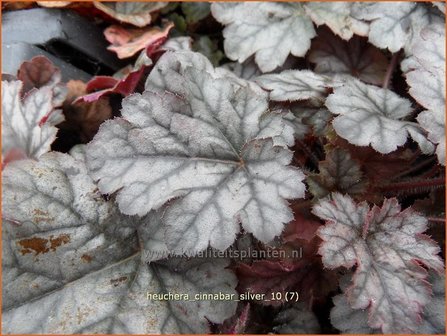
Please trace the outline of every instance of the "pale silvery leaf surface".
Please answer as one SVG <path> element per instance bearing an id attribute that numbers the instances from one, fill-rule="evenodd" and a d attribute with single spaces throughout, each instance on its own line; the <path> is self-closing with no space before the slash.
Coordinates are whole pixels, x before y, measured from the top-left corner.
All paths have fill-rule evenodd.
<path id="1" fill-rule="evenodd" d="M 363 20 L 370 23 L 368 36 L 369 42 L 378 47 L 384 49 L 388 49 L 393 53 L 398 51 L 403 47 L 407 55 L 411 54 L 411 50 L 414 38 L 418 35 L 423 28 L 435 22 L 441 22 L 442 25 L 445 19 L 439 11 L 430 4 L 425 3 L 407 2 L 401 1 L 399 2 L 388 2 L 384 3 L 370 2 L 357 2 L 353 7 L 352 12 L 352 16 L 359 20 Z"/>
<path id="2" fill-rule="evenodd" d="M 49 151 L 52 143 L 56 138 L 57 128 L 54 126 L 64 120 L 61 110 L 55 110 L 52 102 L 53 94 L 52 87 L 46 86 L 31 90 L 22 100 L 21 91 L 24 84 L 20 81 L 2 81 L 2 158 L 11 151 L 20 151 L 25 157 L 38 158 L 43 154 Z"/>
<path id="3" fill-rule="evenodd" d="M 303 123 L 302 119 L 297 117 L 291 111 L 286 114 L 285 113 L 284 119 L 289 121 L 293 126 L 294 130 L 294 135 L 295 139 L 300 140 L 304 138 L 311 130 L 309 126 L 304 123 Z"/>
<path id="4" fill-rule="evenodd" d="M 210 333 L 209 322 L 220 323 L 235 313 L 235 301 L 193 301 L 196 293 L 220 293 L 235 294 L 236 279 L 230 271 L 225 269 L 228 264 L 227 260 L 192 259 L 188 260 L 176 259 L 146 263 L 143 253 L 153 238 L 154 230 L 160 222 L 155 213 L 140 219 L 121 215 L 112 203 L 105 201 L 88 175 L 85 165 L 66 154 L 46 153 L 37 161 L 28 160 L 10 163 L 3 172 L 3 324 L 3 333 L 41 333 L 45 334 L 100 333 L 140 334 L 159 333 Z M 147 294 L 164 294 L 169 293 L 189 294 L 191 301 L 185 299 L 161 301 L 147 298 Z"/>
<path id="5" fill-rule="evenodd" d="M 408 333 L 415 332 L 421 323 L 421 314 L 423 309 L 430 301 L 431 291 L 426 281 L 427 272 L 421 265 L 435 270 L 440 273 L 444 271 L 442 259 L 437 255 L 440 249 L 429 237 L 422 234 L 427 228 L 427 219 L 410 209 L 402 210 L 396 199 L 385 199 L 382 207 L 374 206 L 371 210 L 366 202 L 357 204 L 349 197 L 334 192 L 330 199 L 321 199 L 313 208 L 313 213 L 325 220 L 327 224 L 317 232 L 323 241 L 318 252 L 322 255 L 323 264 L 330 269 L 341 267 L 350 268 L 356 266 L 352 284 L 346 291 L 349 303 L 353 309 L 368 309 L 369 313 L 368 321 L 371 328 L 381 328 L 383 333 Z"/>
<path id="6" fill-rule="evenodd" d="M 140 225 L 137 229 L 139 237 L 139 243 L 142 250 L 142 262 L 150 262 L 165 259 L 171 256 L 169 249 L 165 242 L 164 235 L 165 228 L 161 219 L 162 214 L 158 211 L 152 211 L 145 216 L 141 217 L 140 222 L 144 223 L 144 225 Z"/>
<path id="7" fill-rule="evenodd" d="M 418 328 L 418 333 L 423 334 L 446 334 L 445 325 L 445 275 L 438 275 L 431 272 L 429 279 L 432 286 L 433 296 L 430 301 L 430 302 L 424 309 L 424 319 L 422 325 Z"/>
<path id="8" fill-rule="evenodd" d="M 298 303 L 289 308 L 285 309 L 280 312 L 275 318 L 274 323 L 278 325 L 274 329 L 275 332 L 281 334 L 315 334 L 320 333 L 321 329 L 317 318 L 313 312 L 309 310 L 305 303 Z"/>
<path id="9" fill-rule="evenodd" d="M 437 22 L 424 28 L 415 39 L 415 42 L 412 47 L 412 53 L 422 67 L 429 69 L 433 68 L 445 71 L 445 22 Z"/>
<path id="10" fill-rule="evenodd" d="M 344 41 L 336 37 L 328 29 L 319 29 L 317 38 L 312 41 L 312 46 L 309 55 L 309 60 L 315 64 L 314 72 L 324 75 L 333 77 L 338 76 L 354 76 L 365 82 L 372 84 L 379 85 L 383 83 L 388 65 L 388 61 L 385 55 L 378 49 L 369 43 L 363 38 L 355 36 L 348 41 Z"/>
<path id="11" fill-rule="evenodd" d="M 223 67 L 214 68 L 207 58 L 199 53 L 188 52 L 166 53 L 163 58 L 158 61 L 156 66 L 149 76 L 146 82 L 146 90 L 162 93 L 166 91 L 188 98 L 191 108 L 198 111 L 208 109 L 214 114 L 219 115 L 223 106 L 216 105 L 216 100 L 211 91 L 216 90 L 221 90 L 221 94 L 227 108 L 234 113 L 239 114 L 236 110 L 243 108 L 248 110 L 255 109 L 259 115 L 260 111 L 265 110 L 260 114 L 259 127 L 254 127 L 258 133 L 257 138 L 263 139 L 272 138 L 275 146 L 292 146 L 294 142 L 293 131 L 293 126 L 282 118 L 284 111 L 269 111 L 268 106 L 268 94 L 258 85 L 252 81 L 240 77 L 235 73 Z M 234 129 L 228 136 L 241 138 Z M 240 116 L 235 115 L 236 119 L 234 122 L 239 123 Z M 222 131 L 227 134 L 230 130 Z M 248 127 L 249 123 L 244 124 Z M 195 69 L 187 69 L 191 67 Z"/>
<path id="12" fill-rule="evenodd" d="M 184 251 L 197 252 L 205 249 L 209 246 L 223 250 L 231 245 L 240 229 L 239 223 L 261 241 L 268 242 L 281 232 L 284 224 L 294 218 L 285 200 L 304 196 L 303 173 L 297 169 L 289 166 L 293 153 L 283 147 L 274 145 L 274 138 L 285 132 L 285 124 L 281 116 L 268 115 L 268 122 L 264 123 L 262 119 L 268 108 L 266 95 L 259 95 L 247 86 L 241 86 L 227 78 L 213 78 L 213 68 L 203 55 L 192 53 L 172 53 L 163 55 L 146 81 L 146 92 L 129 96 L 123 101 L 122 118 L 104 123 L 93 141 L 88 145 L 87 160 L 91 175 L 98 181 L 101 192 L 108 194 L 117 192 L 117 201 L 123 213 L 142 216 L 170 201 L 162 219 L 166 225 L 165 241 L 171 251 L 180 253 Z M 293 135 L 293 128 L 289 125 L 287 132 Z M 193 68 L 187 64 L 199 64 Z"/>
<path id="13" fill-rule="evenodd" d="M 268 74 L 257 77 L 255 81 L 264 89 L 270 91 L 270 99 L 274 101 L 289 101 L 310 100 L 322 104 L 328 92 L 328 88 L 333 86 L 332 82 L 328 77 L 317 74 L 309 70 L 287 70 L 277 74 Z"/>
<path id="14" fill-rule="evenodd" d="M 223 33 L 225 39 L 224 44 L 225 54 L 231 59 L 242 63 L 252 55 L 255 55 L 255 61 L 263 72 L 269 72 L 282 65 L 289 54 L 296 56 L 304 56 L 310 47 L 310 41 L 316 34 L 311 19 L 306 14 L 302 4 L 296 3 L 252 2 L 240 2 L 238 3 L 212 3 L 211 8 L 212 15 L 221 23 L 226 26 Z"/>
<path id="15" fill-rule="evenodd" d="M 368 327 L 368 311 L 365 309 L 353 309 L 349 303 L 345 292 L 348 288 L 353 274 L 349 272 L 340 278 L 339 284 L 342 294 L 337 295 L 332 298 L 334 305 L 330 313 L 330 318 L 331 324 L 343 334 L 379 334 L 381 330 Z"/>
<path id="16" fill-rule="evenodd" d="M 334 306 L 330 312 L 330 316 L 331 324 L 336 328 L 343 334 L 369 334 L 380 333 L 377 329 L 373 329 L 368 326 L 368 315 L 366 309 L 354 309 L 349 305 L 347 297 L 343 294 L 340 294 L 333 297 Z"/>
<path id="17" fill-rule="evenodd" d="M 354 4 L 347 2 L 308 2 L 304 4 L 305 11 L 318 26 L 325 24 L 336 34 L 345 40 L 350 40 L 354 34 L 363 36 L 367 35 L 369 27 L 367 23 L 357 20 L 351 16 L 351 9 Z"/>
<path id="18" fill-rule="evenodd" d="M 365 309 L 353 309 L 349 304 L 346 294 L 339 294 L 333 298 L 334 306 L 331 311 L 330 316 L 332 325 L 344 334 L 381 334 L 380 329 L 373 329 L 368 326 L 368 311 Z M 415 333 L 420 334 L 445 334 L 445 276 L 436 275 L 432 271 L 429 277 L 430 282 L 433 286 L 432 290 L 433 294 L 429 302 L 424 309 L 422 325 L 420 325 Z M 348 288 L 350 275 L 343 277 L 340 281 L 340 285 L 344 291 Z"/>
<path id="19" fill-rule="evenodd" d="M 413 60 L 412 64 L 407 64 L 406 80 L 410 87 L 409 92 L 416 100 L 420 104 L 427 109 L 418 115 L 417 120 L 422 127 L 428 132 L 428 139 L 437 145 L 436 152 L 439 162 L 445 166 L 445 93 L 446 89 L 445 84 L 445 25 L 433 24 L 421 31 L 420 35 L 416 40 L 413 47 Z"/>
<path id="20" fill-rule="evenodd" d="M 146 82 L 146 90 L 162 93 L 168 91 L 180 96 L 188 97 L 189 103 L 194 110 L 208 109 L 215 114 L 221 114 L 217 109 L 224 107 L 216 105 L 215 97 L 211 94 L 210 90 L 220 90 L 230 111 L 241 107 L 242 102 L 248 102 L 242 108 L 264 110 L 259 121 L 260 130 L 257 138 L 272 138 L 275 146 L 292 146 L 294 142 L 293 126 L 282 118 L 285 112 L 281 110 L 269 111 L 268 106 L 268 94 L 258 85 L 254 82 L 244 78 L 224 67 L 214 68 L 208 59 L 199 53 L 188 52 L 166 53 L 163 58 L 158 61 L 156 66 L 149 76 Z M 234 136 L 240 137 L 234 129 Z M 194 72 L 196 76 L 190 75 Z M 237 115 L 236 119 L 241 118 Z"/>
<path id="21" fill-rule="evenodd" d="M 413 48 L 413 56 L 417 62 L 412 65 L 412 68 L 408 69 L 406 76 L 407 82 L 410 87 L 409 92 L 421 105 L 430 110 L 435 110 L 440 109 L 445 110 L 445 27 L 442 25 L 432 25 L 422 31 Z"/>
<path id="22" fill-rule="evenodd" d="M 417 120 L 422 127 L 428 132 L 428 139 L 433 142 L 437 144 L 436 151 L 437 156 L 440 164 L 445 166 L 446 159 L 445 154 L 446 150 L 445 121 L 446 116 L 443 112 L 438 110 L 436 111 L 423 111 L 418 115 Z"/>
<path id="23" fill-rule="evenodd" d="M 187 50 L 192 50 L 192 38 L 188 36 L 179 36 L 181 37 L 176 37 L 168 39 L 163 45 L 161 48 L 164 50 L 176 51 Z"/>
<path id="24" fill-rule="evenodd" d="M 334 89 L 334 93 L 328 96 L 326 103 L 327 108 L 334 114 L 338 115 L 333 121 L 333 126 L 338 135 L 347 140 L 352 144 L 359 146 L 366 146 L 370 145 L 378 152 L 385 154 L 395 151 L 398 147 L 406 144 L 408 134 L 418 143 L 422 151 L 428 154 L 433 152 L 434 147 L 425 137 L 419 124 L 401 120 L 413 112 L 410 101 L 387 89 L 365 84 L 355 79 L 351 79 L 342 86 Z"/>

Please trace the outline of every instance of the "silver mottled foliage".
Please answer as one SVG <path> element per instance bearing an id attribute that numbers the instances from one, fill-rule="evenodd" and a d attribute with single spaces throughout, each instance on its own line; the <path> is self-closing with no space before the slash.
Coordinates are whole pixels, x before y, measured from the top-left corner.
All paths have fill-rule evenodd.
<path id="1" fill-rule="evenodd" d="M 438 275 L 431 272 L 429 279 L 432 286 L 433 295 L 428 305 L 424 309 L 424 317 L 422 325 L 418 328 L 418 333 L 423 334 L 446 334 L 445 321 L 445 275 Z"/>
<path id="2" fill-rule="evenodd" d="M 54 126 L 64 120 L 61 110 L 54 110 L 53 101 L 53 92 L 52 87 L 48 86 L 32 90 L 23 100 L 21 97 L 21 91 L 24 84 L 20 81 L 2 81 L 2 158 L 11 151 L 20 152 L 24 157 L 37 158 L 48 151 L 52 143 L 56 138 L 57 128 Z"/>
<path id="3" fill-rule="evenodd" d="M 446 90 L 445 81 L 445 28 L 444 24 L 433 24 L 421 31 L 420 36 L 416 39 L 412 49 L 413 53 L 413 64 L 408 65 L 408 72 L 405 74 L 407 82 L 410 87 L 409 92 L 416 100 L 420 104 L 427 109 L 418 115 L 417 120 L 422 127 L 428 132 L 428 139 L 437 145 L 436 152 L 440 164 L 445 165 L 445 94 Z"/>
<path id="4" fill-rule="evenodd" d="M 368 310 L 364 309 L 353 309 L 350 305 L 346 293 L 337 295 L 333 298 L 334 306 L 331 311 L 330 316 L 332 325 L 344 334 L 380 334 L 382 330 L 369 327 L 368 322 Z M 414 333 L 417 334 L 445 334 L 445 276 L 436 274 L 430 271 L 429 281 L 433 286 L 430 301 L 424 308 L 422 322 Z M 344 293 L 349 286 L 349 280 L 352 276 L 349 273 L 340 280 L 340 287 Z"/>
<path id="5" fill-rule="evenodd" d="M 270 92 L 270 99 L 274 101 L 289 101 L 310 100 L 322 104 L 327 94 L 327 89 L 332 86 L 332 82 L 328 77 L 317 74 L 309 70 L 287 70 L 277 74 L 267 74 L 256 78 L 256 82 L 262 87 Z"/>
<path id="6" fill-rule="evenodd" d="M 359 146 L 366 146 L 370 145 L 377 151 L 384 154 L 395 151 L 398 147 L 405 144 L 409 135 L 417 142 L 424 153 L 428 154 L 434 152 L 434 145 L 426 139 L 424 131 L 418 124 L 402 120 L 413 111 L 410 101 L 399 96 L 390 90 L 379 88 L 375 86 L 365 84 L 355 79 L 350 79 L 342 86 L 335 89 L 333 94 L 329 95 L 325 104 L 331 113 L 338 115 L 333 121 L 333 126 L 338 135 L 347 140 L 352 144 Z"/>
<path id="7" fill-rule="evenodd" d="M 351 14 L 352 8 L 355 3 L 335 1 L 333 2 L 308 2 L 304 4 L 306 12 L 317 25 L 326 25 L 337 35 L 346 40 L 350 40 L 354 34 L 364 36 L 368 34 L 368 24 L 362 21 L 355 19 Z"/>
<path id="8" fill-rule="evenodd" d="M 368 326 L 368 317 L 366 309 L 354 309 L 349 305 L 347 297 L 343 294 L 340 294 L 333 297 L 334 306 L 331 311 L 330 316 L 331 324 L 336 328 L 343 334 L 369 334 L 378 333 L 377 329 L 373 329 Z"/>
<path id="9" fill-rule="evenodd" d="M 302 4 L 296 3 L 252 2 L 241 2 L 237 3 L 213 3 L 210 8 L 215 19 L 226 26 L 223 33 L 225 40 L 224 45 L 225 53 L 230 59 L 242 62 L 251 56 L 255 54 L 255 61 L 263 72 L 269 72 L 282 65 L 289 54 L 296 56 L 304 56 L 309 48 L 311 39 L 316 35 L 312 20 L 307 15 Z"/>
<path id="10" fill-rule="evenodd" d="M 385 199 L 382 207 L 374 206 L 371 210 L 365 201 L 357 205 L 349 196 L 333 193 L 330 199 L 320 200 L 313 208 L 313 213 L 325 220 L 327 224 L 317 232 L 323 241 L 319 250 L 324 265 L 329 268 L 345 267 L 350 268 L 357 265 L 352 284 L 347 290 L 348 302 L 353 309 L 368 309 L 370 328 L 381 328 L 383 333 L 411 333 L 417 330 L 421 322 L 422 309 L 430 302 L 430 289 L 426 282 L 427 272 L 420 264 L 435 270 L 440 273 L 444 270 L 443 262 L 438 255 L 439 247 L 429 237 L 422 234 L 427 228 L 427 219 L 410 209 L 402 211 L 396 199 Z"/>
<path id="11" fill-rule="evenodd" d="M 205 301 L 195 300 L 195 295 L 201 293 L 218 293 L 235 294 L 236 279 L 230 271 L 224 268 L 229 264 L 226 260 L 193 259 L 186 260 L 172 258 L 166 261 L 147 263 L 147 251 L 154 251 L 154 229 L 161 223 L 155 212 L 141 219 L 121 215 L 111 202 L 105 201 L 89 176 L 84 163 L 62 153 L 49 153 L 43 155 L 38 162 L 30 160 L 10 163 L 3 172 L 3 300 L 2 323 L 3 333 L 41 333 L 45 334 L 100 333 L 140 334 L 159 333 L 209 333 L 209 322 L 220 323 L 235 313 L 235 301 Z M 188 298 L 161 300 L 150 298 L 148 294 L 169 294 L 188 294 Z"/>
<path id="12" fill-rule="evenodd" d="M 230 77 L 219 77 L 207 59 L 199 54 L 190 52 L 166 53 L 149 75 L 144 93 L 131 95 L 123 101 L 122 118 L 104 123 L 87 149 L 87 160 L 90 172 L 94 179 L 99 181 L 99 187 L 102 193 L 110 194 L 117 192 L 117 201 L 123 213 L 143 216 L 153 209 L 157 209 L 169 202 L 162 219 L 167 226 L 165 239 L 171 251 L 201 251 L 211 246 L 222 250 L 230 246 L 240 230 L 239 223 L 261 241 L 268 242 L 281 232 L 285 223 L 294 218 L 285 200 L 304 196 L 303 174 L 297 169 L 288 166 L 293 154 L 282 146 L 275 146 L 275 142 L 283 143 L 293 136 L 293 128 L 278 115 L 268 113 L 267 96 L 248 86 L 242 86 Z"/>
<path id="13" fill-rule="evenodd" d="M 165 50 L 176 51 L 188 50 L 192 50 L 192 38 L 188 36 L 179 36 L 181 37 L 176 37 L 168 39 L 162 46 L 161 48 Z"/>
<path id="14" fill-rule="evenodd" d="M 378 47 L 384 49 L 388 49 L 392 52 L 396 52 L 403 48 L 407 54 L 411 54 L 411 49 L 415 39 L 423 28 L 435 22 L 443 23 L 445 19 L 443 15 L 434 7 L 427 3 L 406 2 L 401 1 L 399 2 L 358 2 L 353 6 L 351 14 L 356 19 L 369 22 L 369 30 L 368 34 L 369 42 Z"/>

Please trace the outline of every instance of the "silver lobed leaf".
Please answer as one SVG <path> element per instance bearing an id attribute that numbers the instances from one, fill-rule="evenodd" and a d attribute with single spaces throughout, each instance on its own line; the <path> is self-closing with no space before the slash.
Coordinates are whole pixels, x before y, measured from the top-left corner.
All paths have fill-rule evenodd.
<path id="1" fill-rule="evenodd" d="M 12 151 L 20 152 L 22 156 L 37 159 L 43 154 L 49 151 L 51 145 L 56 138 L 57 128 L 54 126 L 64 120 L 64 118 L 61 110 L 54 109 L 53 102 L 53 90 L 51 86 L 46 86 L 31 90 L 22 100 L 21 93 L 23 86 L 23 82 L 19 81 L 2 81 L 2 155 L 3 159 Z"/>
<path id="2" fill-rule="evenodd" d="M 345 2 L 308 2 L 304 4 L 305 11 L 317 25 L 326 25 L 337 35 L 345 40 L 349 40 L 355 35 L 353 34 L 364 36 L 368 34 L 368 24 L 360 20 L 355 19 L 351 14 L 353 3 Z"/>
<path id="3" fill-rule="evenodd" d="M 122 118 L 104 123 L 95 138 L 88 146 L 87 161 L 91 175 L 96 180 L 102 193 L 110 194 L 117 192 L 116 198 L 121 211 L 126 214 L 141 216 L 168 203 L 162 219 L 166 225 L 165 241 L 172 252 L 198 252 L 210 246 L 222 250 L 231 245 L 240 229 L 239 224 L 261 241 L 268 242 L 281 232 L 285 223 L 289 222 L 293 216 L 285 200 L 304 196 L 303 172 L 288 165 L 293 154 L 282 146 L 275 146 L 275 139 L 284 135 L 293 136 L 293 128 L 284 122 L 281 115 L 270 115 L 264 120 L 268 107 L 266 96 L 258 94 L 248 86 L 241 86 L 227 77 L 216 78 L 211 65 L 202 55 L 184 52 L 165 54 L 149 76 L 144 93 L 131 95 L 123 101 Z M 199 65 L 193 68 L 187 64 Z"/>
<path id="4" fill-rule="evenodd" d="M 223 259 L 215 260 L 205 258 L 175 259 L 147 263 L 145 251 L 153 251 L 157 247 L 154 243 L 160 220 L 156 213 L 140 218 L 125 216 L 119 213 L 113 204 L 102 197 L 93 181 L 88 175 L 84 163 L 66 154 L 52 153 L 43 154 L 39 161 L 26 160 L 9 164 L 4 170 L 3 181 L 3 319 L 2 328 L 4 333 L 32 333 L 55 334 L 92 333 L 113 334 L 210 333 L 209 322 L 220 323 L 235 313 L 236 302 L 229 300 L 196 300 L 196 294 L 202 293 L 235 295 L 236 277 L 227 269 L 228 261 Z M 158 300 L 147 295 L 170 294 L 188 295 L 168 300 Z"/>
<path id="5" fill-rule="evenodd" d="M 310 47 L 310 41 L 316 35 L 311 19 L 306 14 L 302 4 L 296 3 L 252 2 L 240 2 L 238 3 L 212 3 L 211 8 L 212 14 L 216 20 L 226 26 L 223 33 L 225 54 L 231 59 L 242 63 L 252 55 L 255 55 L 255 60 L 262 72 L 269 72 L 282 65 L 289 54 L 296 56 L 304 56 Z"/>
<path id="6" fill-rule="evenodd" d="M 313 213 L 326 221 L 326 225 L 318 231 L 318 235 L 322 238 L 323 242 L 319 249 L 324 265 L 329 268 L 343 267 L 350 268 L 356 265 L 351 286 L 346 290 L 350 306 L 354 309 L 368 309 L 368 323 L 371 328 L 381 328 L 383 333 L 411 333 L 416 331 L 421 323 L 421 314 L 424 307 L 429 304 L 431 291 L 426 281 L 427 272 L 422 265 L 440 273 L 444 271 L 443 261 L 438 255 L 440 250 L 436 243 L 422 233 L 427 229 L 427 219 L 410 209 L 402 210 L 396 199 L 385 199 L 382 207 L 374 206 L 371 210 L 365 201 L 357 204 L 349 197 L 334 192 L 331 197 L 319 201 L 313 208 Z"/>
<path id="7" fill-rule="evenodd" d="M 359 146 L 366 146 L 370 145 L 378 152 L 385 154 L 395 151 L 398 147 L 404 145 L 409 134 L 418 144 L 423 152 L 428 154 L 434 152 L 434 146 L 426 138 L 418 124 L 402 120 L 412 112 L 411 101 L 399 96 L 390 90 L 381 88 L 363 83 L 355 79 L 350 79 L 342 86 L 334 89 L 334 93 L 328 96 L 326 103 L 327 108 L 334 114 L 338 115 L 333 121 L 333 126 L 338 135 L 347 140 L 352 144 Z"/>
<path id="8" fill-rule="evenodd" d="M 354 18 L 365 21 L 369 23 L 369 30 L 368 34 L 369 42 L 382 49 L 387 49 L 394 53 L 404 48 L 406 54 L 410 55 L 414 40 L 423 28 L 435 22 L 439 22 L 444 25 L 445 19 L 437 9 L 426 3 L 406 2 L 379 3 L 375 2 L 356 2 L 353 7 L 351 13 Z"/>
<path id="9" fill-rule="evenodd" d="M 407 83 L 410 87 L 409 92 L 416 100 L 420 104 L 428 110 L 419 114 L 417 118 L 418 123 L 428 132 L 428 139 L 432 142 L 437 145 L 436 152 L 440 164 L 445 165 L 445 57 L 445 25 L 433 24 L 422 30 L 413 47 L 413 56 L 405 62 L 406 78 Z"/>

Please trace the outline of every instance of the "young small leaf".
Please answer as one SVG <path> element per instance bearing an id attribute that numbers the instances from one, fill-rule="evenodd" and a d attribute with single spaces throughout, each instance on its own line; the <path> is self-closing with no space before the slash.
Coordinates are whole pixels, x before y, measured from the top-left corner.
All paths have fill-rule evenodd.
<path id="1" fill-rule="evenodd" d="M 38 89 L 32 89 L 22 100 L 21 95 L 23 84 L 21 81 L 2 81 L 2 162 L 9 152 L 19 152 L 24 154 L 20 156 L 38 159 L 43 154 L 49 151 L 52 143 L 56 138 L 57 128 L 54 126 L 63 121 L 64 117 L 60 110 L 55 110 L 53 104 L 53 92 L 51 86 L 44 86 Z"/>
<path id="2" fill-rule="evenodd" d="M 326 221 L 326 225 L 319 230 L 319 236 L 324 240 L 318 252 L 322 255 L 324 265 L 331 269 L 339 267 L 351 268 L 356 265 L 352 286 L 347 290 L 348 300 L 353 309 L 369 309 L 369 325 L 373 328 L 382 328 L 383 333 L 413 333 L 420 326 L 422 309 L 430 302 L 430 290 L 426 283 L 427 271 L 420 265 L 442 272 L 444 268 L 442 260 L 438 255 L 440 249 L 429 237 L 422 234 L 427 228 L 427 220 L 409 208 L 402 211 L 396 199 L 385 199 L 381 208 L 374 206 L 371 210 L 365 201 L 356 205 L 349 196 L 333 193 L 331 199 L 324 199 L 314 206 L 313 212 Z"/>
<path id="3" fill-rule="evenodd" d="M 212 39 L 207 36 L 202 36 L 196 39 L 192 45 L 193 50 L 201 53 L 207 57 L 211 62 L 216 67 L 224 56 L 223 52 L 219 49 L 218 45 L 218 41 L 216 39 Z"/>
<path id="4" fill-rule="evenodd" d="M 17 73 L 17 78 L 23 82 L 22 96 L 23 96 L 34 88 L 49 87 L 52 89 L 53 97 L 53 105 L 58 108 L 63 102 L 67 93 L 67 90 L 61 82 L 62 78 L 60 70 L 48 59 L 44 56 L 37 56 L 28 61 L 22 63 Z"/>
<path id="5" fill-rule="evenodd" d="M 166 40 L 170 30 L 174 25 L 170 23 L 165 23 L 163 27 L 152 27 L 144 29 L 126 29 L 120 26 L 114 25 L 107 28 L 104 32 L 105 37 L 112 45 L 107 48 L 109 50 L 115 52 L 120 59 L 131 57 L 140 51 L 154 45 L 160 44 Z"/>
<path id="6" fill-rule="evenodd" d="M 337 148 L 336 147 L 335 149 L 326 151 L 327 155 L 325 160 L 319 163 L 319 168 L 320 172 L 317 174 L 310 174 L 307 179 L 310 192 L 317 198 L 321 198 L 332 192 L 336 191 L 353 195 L 365 192 L 366 186 L 360 166 L 357 162 L 352 159 L 348 151 Z"/>
<path id="7" fill-rule="evenodd" d="M 311 49 L 309 55 L 309 60 L 316 64 L 314 71 L 320 74 L 333 77 L 338 76 L 348 77 L 349 76 L 354 76 L 367 83 L 378 85 L 382 85 L 387 69 L 388 61 L 384 54 L 377 48 L 367 43 L 366 39 L 361 37 L 355 36 L 348 41 L 344 41 L 338 38 L 327 29 L 319 29 L 317 38 L 313 40 Z"/>
<path id="8" fill-rule="evenodd" d="M 332 114 L 328 111 L 326 107 L 321 107 L 307 106 L 307 104 L 303 106 L 297 103 L 290 106 L 290 111 L 293 116 L 294 117 L 290 118 L 295 127 L 295 137 L 298 139 L 303 138 L 307 134 L 313 134 L 316 136 L 325 136 L 327 131 L 327 127 L 330 123 L 332 119 Z"/>

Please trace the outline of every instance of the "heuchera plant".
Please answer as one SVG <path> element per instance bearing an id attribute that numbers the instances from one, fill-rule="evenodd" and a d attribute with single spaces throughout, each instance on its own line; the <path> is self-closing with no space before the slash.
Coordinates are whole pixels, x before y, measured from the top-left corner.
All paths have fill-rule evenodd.
<path id="1" fill-rule="evenodd" d="M 111 50 L 130 64 L 112 76 L 96 76 L 88 83 L 77 81 L 62 82 L 60 71 L 42 55 L 22 64 L 16 76 L 7 75 L 2 82 L 2 333 L 42 334 L 287 333 L 445 334 L 445 193 L 445 4 L 441 2 L 350 3 L 346 2 L 135 3 L 47 4 L 41 6 L 62 6 L 83 14 L 94 5 Z"/>

